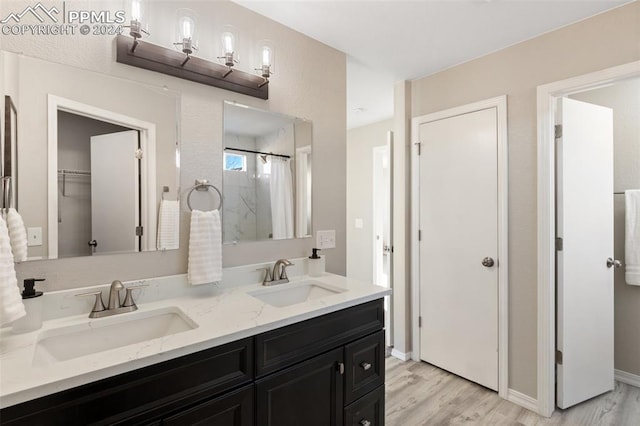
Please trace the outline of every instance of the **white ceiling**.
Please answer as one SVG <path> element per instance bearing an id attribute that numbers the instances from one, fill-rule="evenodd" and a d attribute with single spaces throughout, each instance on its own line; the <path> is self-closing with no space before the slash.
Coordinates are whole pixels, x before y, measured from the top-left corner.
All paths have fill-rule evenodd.
<path id="1" fill-rule="evenodd" d="M 347 54 L 347 122 L 350 129 L 391 117 L 393 108 L 393 83 L 399 81 L 420 78 L 509 46 L 629 2 L 629 0 L 416 0 L 412 1 L 384 0 L 357 1 L 353 0 L 330 1 L 306 0 L 291 1 L 257 0 L 232 0 L 239 4 L 294 29 Z"/>

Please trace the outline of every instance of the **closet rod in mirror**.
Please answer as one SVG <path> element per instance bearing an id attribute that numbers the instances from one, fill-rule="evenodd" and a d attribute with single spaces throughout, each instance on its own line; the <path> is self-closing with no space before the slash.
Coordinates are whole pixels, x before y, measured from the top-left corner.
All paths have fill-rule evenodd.
<path id="1" fill-rule="evenodd" d="M 288 155 L 276 154 L 264 152 L 249 150 L 237 148 L 230 147 L 226 147 L 223 149 L 228 150 L 230 150 L 242 152 L 258 154 L 263 155 L 267 155 L 276 157 L 287 158 L 287 159 L 292 158 Z"/>

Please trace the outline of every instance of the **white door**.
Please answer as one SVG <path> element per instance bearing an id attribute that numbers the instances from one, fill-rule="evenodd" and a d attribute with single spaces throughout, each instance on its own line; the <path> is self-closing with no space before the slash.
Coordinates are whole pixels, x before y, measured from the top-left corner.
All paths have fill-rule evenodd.
<path id="1" fill-rule="evenodd" d="M 497 108 L 494 107 L 422 124 L 419 128 L 421 151 L 419 158 L 419 223 L 421 238 L 419 243 L 420 273 L 420 353 L 423 360 L 494 390 L 498 390 L 498 164 Z"/>
<path id="2" fill-rule="evenodd" d="M 391 178 L 392 174 L 391 149 L 393 134 L 389 131 L 387 135 L 387 145 L 373 147 L 373 270 L 374 284 L 388 288 L 392 288 L 391 279 L 391 264 L 392 260 L 391 241 Z M 386 345 L 391 348 L 393 339 L 391 322 L 392 318 L 392 305 L 391 296 L 386 296 L 384 300 L 384 306 L 386 337 Z"/>
<path id="3" fill-rule="evenodd" d="M 94 248 L 94 254 L 132 252 L 139 251 L 139 239 L 136 235 L 136 227 L 139 223 L 139 178 L 138 174 L 139 162 L 135 154 L 138 147 L 138 131 L 127 131 L 91 137 L 91 205 L 92 239 L 97 244 Z"/>
<path id="4" fill-rule="evenodd" d="M 566 408 L 610 390 L 614 389 L 613 338 L 613 294 L 614 290 L 613 271 L 607 264 L 607 259 L 613 256 L 613 126 L 611 109 L 564 98 L 559 101 L 563 137 L 557 140 L 557 236 L 562 239 L 562 250 L 557 251 L 557 350 L 562 351 L 562 363 L 557 364 L 557 403 L 560 408 Z"/>

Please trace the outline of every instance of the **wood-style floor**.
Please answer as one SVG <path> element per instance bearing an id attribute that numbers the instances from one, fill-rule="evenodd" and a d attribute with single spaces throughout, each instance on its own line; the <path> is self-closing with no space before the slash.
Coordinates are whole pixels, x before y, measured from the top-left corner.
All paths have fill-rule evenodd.
<path id="1" fill-rule="evenodd" d="M 560 425 L 583 426 L 595 425 L 600 426 L 640 426 L 640 389 L 617 382 L 615 390 L 566 410 L 556 410 L 551 418 L 547 419 L 519 406 L 500 398 L 497 393 L 426 363 L 403 362 L 389 356 L 386 360 L 386 426 L 448 425 Z"/>

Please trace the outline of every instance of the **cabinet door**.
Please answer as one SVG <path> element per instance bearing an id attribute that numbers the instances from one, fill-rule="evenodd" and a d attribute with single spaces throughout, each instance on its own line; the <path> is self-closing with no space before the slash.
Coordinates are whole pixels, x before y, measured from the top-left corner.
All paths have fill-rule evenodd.
<path id="1" fill-rule="evenodd" d="M 188 410 L 163 420 L 162 425 L 171 426 L 189 425 L 224 426 L 252 426 L 254 422 L 253 417 L 253 385 L 249 385 L 241 389 L 222 396 L 198 405 Z"/>
<path id="2" fill-rule="evenodd" d="M 257 424 L 263 426 L 343 426 L 343 376 L 339 368 L 343 361 L 343 349 L 339 348 L 269 376 L 256 382 L 256 416 Z"/>

